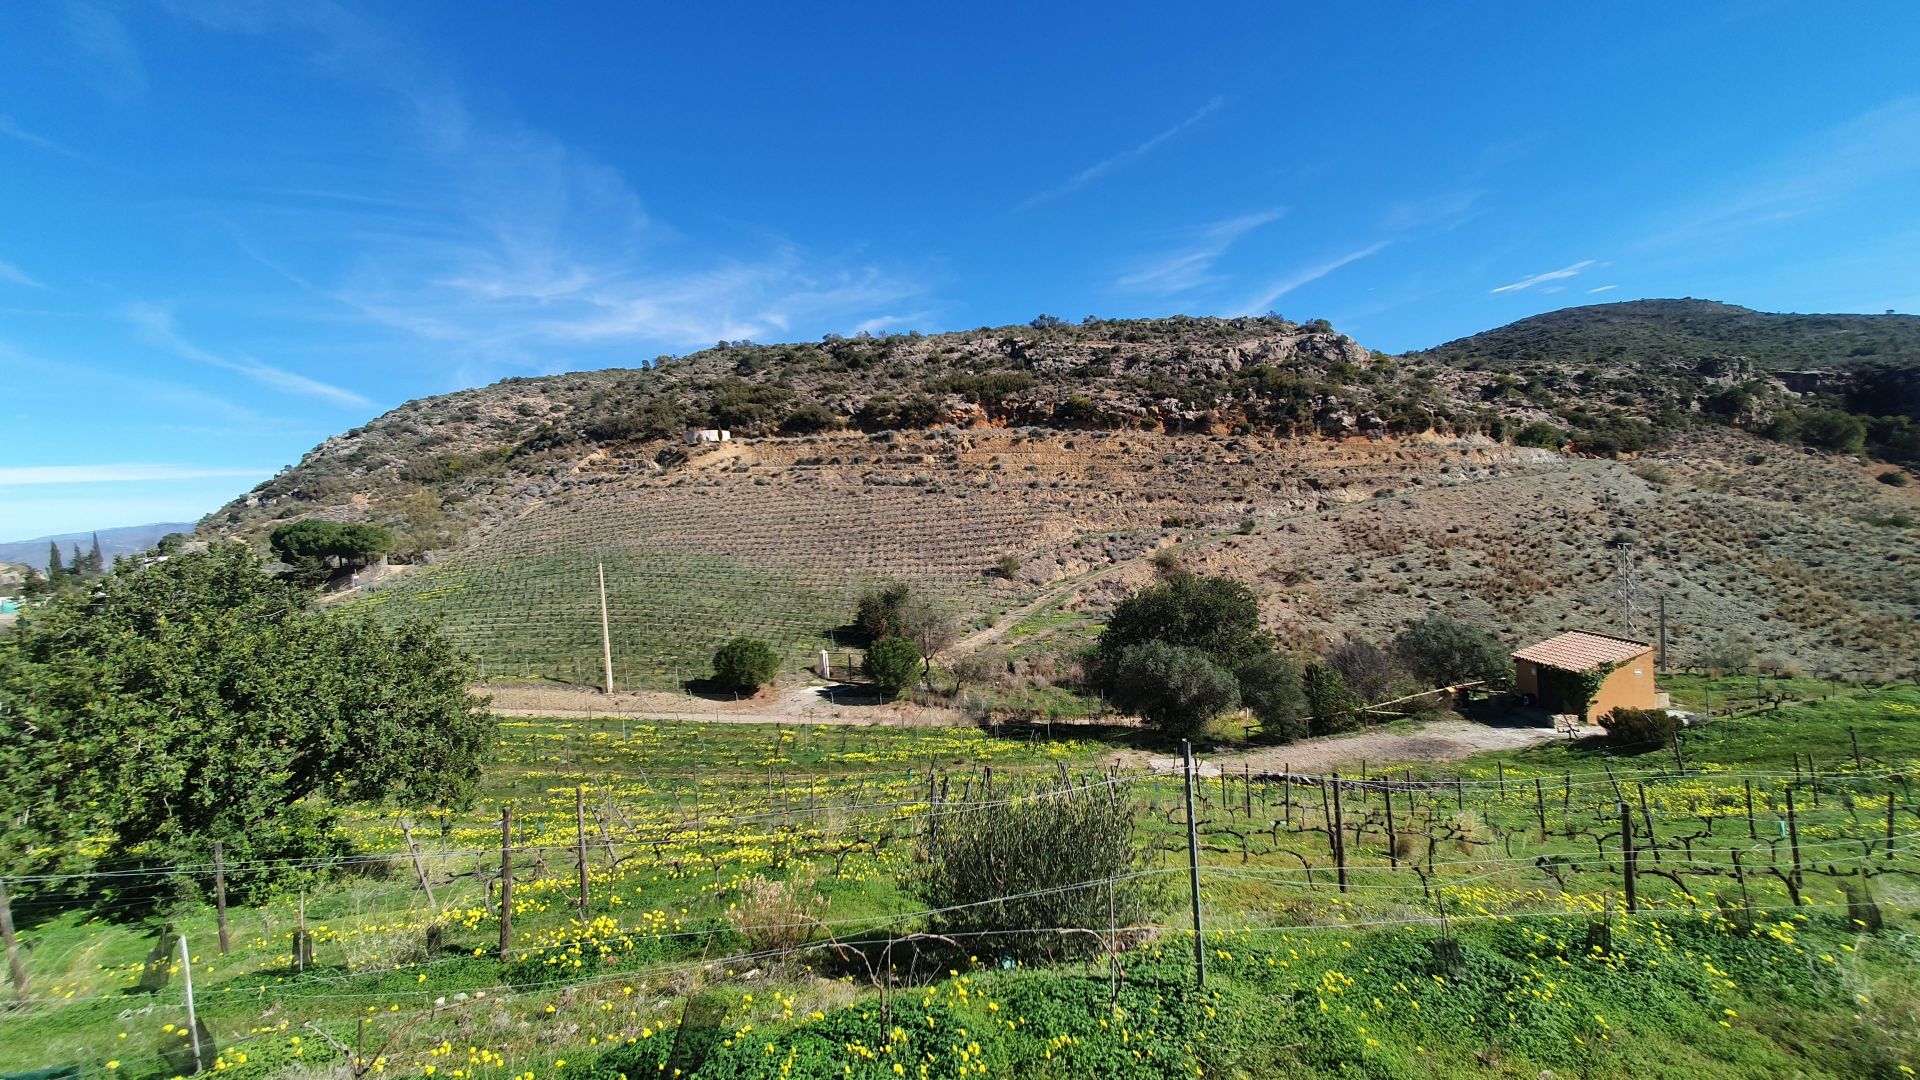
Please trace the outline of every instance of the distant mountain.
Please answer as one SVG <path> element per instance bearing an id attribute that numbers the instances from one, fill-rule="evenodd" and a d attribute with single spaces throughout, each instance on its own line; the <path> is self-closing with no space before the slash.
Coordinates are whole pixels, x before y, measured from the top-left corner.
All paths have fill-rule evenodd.
<path id="1" fill-rule="evenodd" d="M 1842 369 L 1876 361 L 1920 367 L 1920 315 L 1775 314 L 1708 300 L 1654 299 L 1568 308 L 1541 314 L 1416 353 L 1421 358 L 1456 366 L 1477 362 L 1493 366 L 1547 361 L 1565 364 L 1630 365 L 1662 361 L 1744 357 L 1760 370 L 1801 371 Z"/>
<path id="2" fill-rule="evenodd" d="M 102 552 L 109 562 L 117 555 L 140 553 L 149 549 L 162 537 L 171 533 L 191 533 L 197 525 L 191 522 L 174 522 L 104 529 L 98 531 L 61 534 L 11 542 L 0 542 L 0 562 L 29 565 L 43 572 L 47 569 L 49 542 L 58 542 L 64 557 L 69 557 L 76 544 L 83 554 L 90 550 L 94 536 L 98 536 Z"/>

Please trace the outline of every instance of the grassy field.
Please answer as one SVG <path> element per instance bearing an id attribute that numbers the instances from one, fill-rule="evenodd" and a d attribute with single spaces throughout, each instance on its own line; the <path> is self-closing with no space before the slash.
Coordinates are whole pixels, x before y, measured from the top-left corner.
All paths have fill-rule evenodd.
<path id="1" fill-rule="evenodd" d="M 379 856 L 308 883 L 304 917 L 316 950 L 304 972 L 293 964 L 299 895 L 229 912 L 232 951 L 220 956 L 210 907 L 195 901 L 171 911 L 191 947 L 198 1014 L 219 1045 L 217 1069 L 242 1075 L 518 1077 L 615 1076 L 1403 1076 L 1503 1075 L 1894 1076 L 1920 1064 L 1920 999 L 1911 988 L 1920 857 L 1920 690 L 1899 687 L 1851 694 L 1687 730 L 1680 749 L 1623 753 L 1558 742 L 1438 769 L 1373 764 L 1366 778 L 1204 776 L 1195 791 L 1209 982 L 1194 989 L 1183 790 L 1179 776 L 1110 769 L 1108 743 L 964 731 L 510 720 L 476 808 L 412 819 L 437 911 L 417 880 L 398 817 L 356 813 L 346 826 L 357 848 Z M 927 827 L 964 828 L 968 815 L 1060 778 L 1129 795 L 1138 804 L 1139 880 L 1162 902 L 1153 920 L 1117 934 L 1115 955 L 1040 970 L 1014 966 L 990 949 L 911 954 L 884 989 L 821 946 L 826 937 L 877 944 L 925 927 L 924 907 L 908 886 Z M 0 1072 L 72 1062 L 98 1074 L 171 1077 L 187 1044 L 179 971 L 157 992 L 135 990 L 159 928 L 149 892 L 111 880 L 11 883 L 32 998 L 0 1016 Z M 770 941 L 749 900 L 759 879 L 810 881 L 819 904 L 797 939 Z M 504 805 L 514 821 L 513 943 L 504 963 L 494 890 Z M 1636 914 L 1625 913 L 1622 803 L 1637 846 Z M 583 835 L 590 887 L 580 911 L 575 858 Z M 70 898 L 83 883 L 96 891 L 83 911 Z"/>

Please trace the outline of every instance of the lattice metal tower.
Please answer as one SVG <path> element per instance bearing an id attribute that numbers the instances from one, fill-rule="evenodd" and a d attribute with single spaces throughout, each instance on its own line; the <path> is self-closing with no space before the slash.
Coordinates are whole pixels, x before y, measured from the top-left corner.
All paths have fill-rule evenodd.
<path id="1" fill-rule="evenodd" d="M 1648 605 L 1639 577 L 1637 551 L 1631 540 L 1618 539 L 1610 545 L 1615 553 L 1615 584 L 1620 618 L 1634 637 L 1644 639 Z"/>

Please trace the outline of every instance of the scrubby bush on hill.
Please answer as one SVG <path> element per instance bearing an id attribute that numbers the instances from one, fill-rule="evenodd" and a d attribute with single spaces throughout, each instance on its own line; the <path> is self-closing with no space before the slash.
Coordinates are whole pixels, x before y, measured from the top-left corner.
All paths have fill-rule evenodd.
<path id="1" fill-rule="evenodd" d="M 1664 709 L 1640 709 L 1617 707 L 1598 719 L 1607 734 L 1609 742 L 1622 748 L 1655 749 L 1668 745 L 1681 726 L 1679 718 Z"/>
<path id="2" fill-rule="evenodd" d="M 980 804 L 945 807 L 928 847 L 928 863 L 912 883 L 927 908 L 942 910 L 930 920 L 932 931 L 965 937 L 968 949 L 982 954 L 1054 959 L 1085 954 L 1103 947 L 1093 934 L 1032 933 L 1041 928 L 1075 928 L 1092 931 L 1137 925 L 1150 912 L 1139 879 L 1122 880 L 1134 867 L 1136 852 L 1131 801 L 1104 787 L 1051 789 L 1010 800 L 999 791 Z"/>
<path id="3" fill-rule="evenodd" d="M 911 686 L 921 673 L 923 660 L 922 654 L 912 641 L 902 637 L 885 637 L 873 643 L 868 649 L 863 666 L 866 676 L 876 684 L 886 698 L 893 698 Z"/>
<path id="4" fill-rule="evenodd" d="M 775 680 L 779 673 L 780 657 L 771 646 L 760 640 L 744 636 L 737 636 L 724 644 L 713 656 L 714 682 L 720 689 L 750 695 Z"/>
<path id="5" fill-rule="evenodd" d="M 1445 686 L 1476 680 L 1495 686 L 1507 686 L 1512 680 L 1512 663 L 1507 649 L 1486 630 L 1439 615 L 1432 615 L 1411 625 L 1396 638 L 1394 644 L 1394 656 L 1426 688 Z"/>

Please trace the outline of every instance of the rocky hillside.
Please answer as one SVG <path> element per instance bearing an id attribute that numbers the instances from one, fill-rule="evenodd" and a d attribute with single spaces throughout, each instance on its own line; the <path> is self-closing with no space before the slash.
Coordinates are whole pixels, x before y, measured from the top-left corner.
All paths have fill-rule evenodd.
<path id="1" fill-rule="evenodd" d="M 773 346 L 734 343 L 642 367 L 523 379 L 411 403 L 319 446 L 300 463 L 202 523 L 202 531 L 259 539 L 276 522 L 314 516 L 387 523 L 403 535 L 403 566 L 348 601 L 384 615 L 436 614 L 494 673 L 598 682 L 598 617 L 590 582 L 606 569 L 621 684 L 670 686 L 699 671 L 717 642 L 744 631 L 777 643 L 796 669 L 831 644 L 859 589 L 891 576 L 935 590 L 968 627 L 967 645 L 1005 647 L 1040 681 L 1070 676 L 1074 653 L 1121 591 L 1178 562 L 1255 583 L 1274 632 L 1305 647 L 1353 636 L 1383 637 L 1426 611 L 1446 611 L 1488 625 L 1515 642 L 1569 626 L 1644 634 L 1652 596 L 1669 594 L 1678 645 L 1697 654 L 1737 635 L 1779 663 L 1829 670 L 1891 670 L 1920 652 L 1913 624 L 1916 493 L 1894 470 L 1855 459 L 1868 429 L 1839 393 L 1796 388 L 1753 365 L 1628 354 L 1600 361 L 1583 353 L 1497 364 L 1460 358 L 1465 342 L 1402 358 L 1374 354 L 1322 324 L 1185 318 L 1022 327 Z M 726 427 L 732 442 L 688 446 L 686 430 Z"/>
<path id="2" fill-rule="evenodd" d="M 1831 371 L 1879 362 L 1920 366 L 1920 317 L 1909 315 L 1775 314 L 1705 299 L 1631 301 L 1561 309 L 1525 319 L 1415 354 L 1453 366 L 1539 362 L 1641 365 L 1673 361 L 1739 360 L 1759 371 Z"/>

